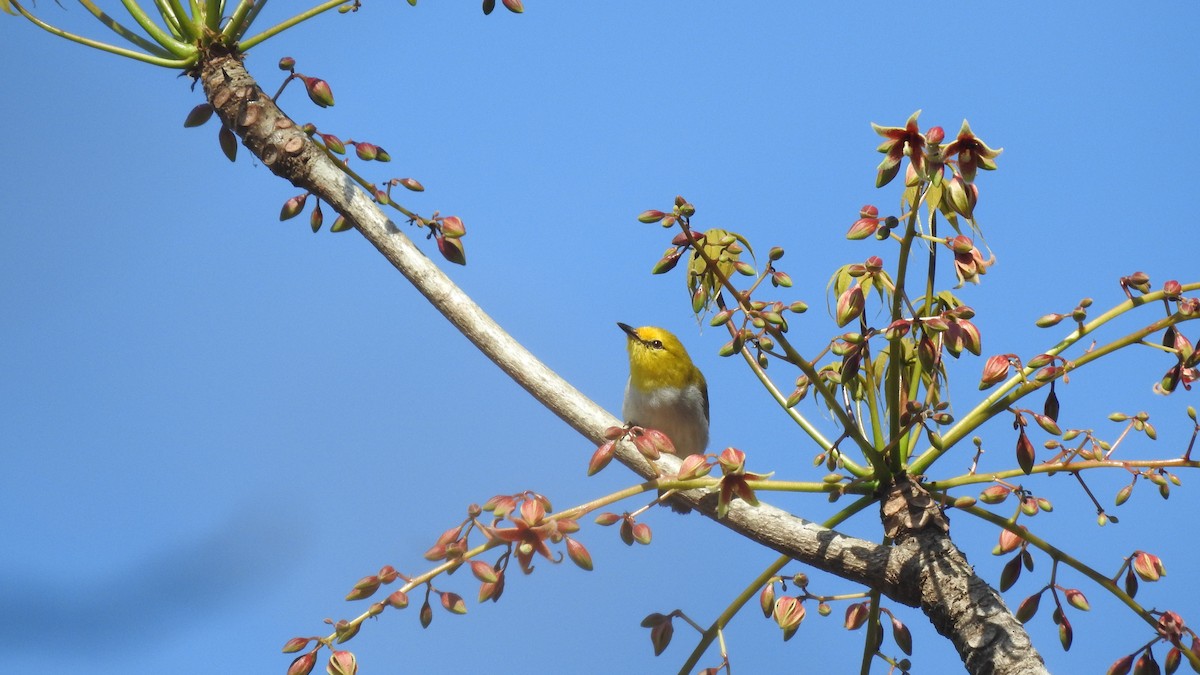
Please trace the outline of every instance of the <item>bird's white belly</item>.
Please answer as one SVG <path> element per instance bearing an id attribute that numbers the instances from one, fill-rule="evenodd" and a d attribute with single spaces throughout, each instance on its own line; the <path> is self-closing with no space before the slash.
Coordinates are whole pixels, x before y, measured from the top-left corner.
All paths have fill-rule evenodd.
<path id="1" fill-rule="evenodd" d="M 643 391 L 628 384 L 622 412 L 625 421 L 644 427 L 656 429 L 666 434 L 675 446 L 676 454 L 681 457 L 705 452 L 708 442 L 708 424 L 705 415 L 703 398 L 698 389 L 693 388 L 681 390 L 662 388 Z"/>

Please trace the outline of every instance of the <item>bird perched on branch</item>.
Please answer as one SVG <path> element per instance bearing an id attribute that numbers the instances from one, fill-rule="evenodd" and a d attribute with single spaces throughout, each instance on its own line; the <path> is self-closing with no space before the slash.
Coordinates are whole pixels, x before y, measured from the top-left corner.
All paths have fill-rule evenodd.
<path id="1" fill-rule="evenodd" d="M 656 429 L 666 434 L 672 442 L 675 454 L 681 458 L 704 452 L 708 444 L 709 428 L 709 402 L 706 381 L 677 337 L 665 329 L 650 326 L 635 328 L 623 323 L 618 325 L 626 333 L 630 364 L 630 375 L 626 389 L 622 412 L 625 421 L 642 427 Z"/>

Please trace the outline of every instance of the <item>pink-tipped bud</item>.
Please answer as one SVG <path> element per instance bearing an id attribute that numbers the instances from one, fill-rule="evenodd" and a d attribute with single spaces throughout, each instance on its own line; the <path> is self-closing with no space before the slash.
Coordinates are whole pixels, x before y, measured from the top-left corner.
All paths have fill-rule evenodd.
<path id="1" fill-rule="evenodd" d="M 675 454 L 676 449 L 670 438 L 662 431 L 649 428 L 645 430 L 640 438 L 645 439 L 653 448 L 656 453 Z"/>
<path id="2" fill-rule="evenodd" d="M 637 218 L 640 222 L 649 224 L 660 222 L 667 214 L 661 211 L 655 210 L 648 210 L 641 213 Z"/>
<path id="3" fill-rule="evenodd" d="M 425 189 L 421 183 L 415 179 L 411 178 L 399 178 L 396 183 L 411 191 L 418 192 L 423 192 Z"/>
<path id="4" fill-rule="evenodd" d="M 465 250 L 459 238 L 451 238 L 444 236 L 438 236 L 436 240 L 439 251 L 447 261 L 455 264 L 466 265 Z"/>
<path id="5" fill-rule="evenodd" d="M 777 600 L 773 609 L 774 618 L 777 624 L 783 631 L 784 640 L 789 639 L 797 630 L 806 613 L 804 606 L 797 597 L 785 596 Z"/>
<path id="6" fill-rule="evenodd" d="M 308 194 L 308 192 L 291 198 L 286 201 L 281 210 L 279 219 L 283 221 L 296 216 L 303 210 Z"/>
<path id="7" fill-rule="evenodd" d="M 1165 569 L 1160 558 L 1158 556 L 1142 551 L 1136 551 L 1133 563 L 1133 568 L 1135 572 L 1142 580 L 1150 582 L 1156 581 L 1166 574 Z"/>
<path id="8" fill-rule="evenodd" d="M 336 154 L 345 154 L 345 147 L 342 141 L 336 136 L 332 134 L 323 134 L 318 134 L 324 142 L 327 148 L 332 152 Z"/>
<path id="9" fill-rule="evenodd" d="M 460 218 L 456 216 L 446 216 L 441 222 L 442 235 L 451 238 L 458 238 L 465 235 L 465 226 Z"/>
<path id="10" fill-rule="evenodd" d="M 956 176 L 950 181 L 948 195 L 951 207 L 957 213 L 969 219 L 972 217 L 974 208 L 977 202 L 978 194 L 978 188 L 972 183 L 966 183 L 960 176 Z"/>
<path id="11" fill-rule="evenodd" d="M 287 675 L 308 675 L 315 667 L 317 656 L 316 650 L 295 658 L 287 670 Z"/>
<path id="12" fill-rule="evenodd" d="M 598 525 L 603 526 L 610 526 L 622 520 L 621 516 L 617 514 L 609 512 L 603 512 L 596 517 L 594 522 Z"/>
<path id="13" fill-rule="evenodd" d="M 296 637 L 287 641 L 282 649 L 283 653 L 293 653 L 305 648 L 312 638 Z"/>
<path id="14" fill-rule="evenodd" d="M 566 544 L 568 555 L 575 564 L 586 571 L 592 571 L 594 566 L 590 553 L 582 543 L 570 538 L 566 538 Z"/>
<path id="15" fill-rule="evenodd" d="M 744 452 L 732 447 L 727 447 L 718 457 L 718 461 L 724 475 L 736 475 L 744 473 L 746 456 Z"/>
<path id="16" fill-rule="evenodd" d="M 1006 500 L 1012 489 L 1002 485 L 993 485 L 982 491 L 979 498 L 982 501 L 987 504 L 999 504 Z"/>
<path id="17" fill-rule="evenodd" d="M 969 238 L 962 235 L 958 235 L 948 240 L 947 244 L 955 253 L 966 254 L 971 252 L 974 248 L 973 241 Z"/>
<path id="18" fill-rule="evenodd" d="M 1077 589 L 1068 589 L 1064 591 L 1065 598 L 1070 605 L 1082 611 L 1090 611 L 1090 605 L 1082 592 Z"/>
<path id="19" fill-rule="evenodd" d="M 378 157 L 379 147 L 373 144 L 364 142 L 359 142 L 355 144 L 356 153 L 359 158 L 365 161 L 375 160 Z"/>
<path id="20" fill-rule="evenodd" d="M 939 126 L 936 126 L 929 129 L 925 132 L 926 141 L 931 144 L 939 144 L 945 139 L 945 133 L 943 128 Z"/>
<path id="21" fill-rule="evenodd" d="M 771 617 L 775 607 L 776 597 L 774 583 L 768 583 L 763 588 L 759 596 L 760 606 L 765 618 Z"/>
<path id="22" fill-rule="evenodd" d="M 650 526 L 644 523 L 635 523 L 632 528 L 632 536 L 634 541 L 643 545 L 650 545 L 652 538 L 652 532 Z"/>
<path id="23" fill-rule="evenodd" d="M 1019 535 L 1007 529 L 1004 529 L 1000 532 L 997 549 L 999 554 L 1007 553 L 1017 549 L 1023 540 Z M 1022 530 L 1026 529 L 1022 526 L 1018 526 Z"/>
<path id="24" fill-rule="evenodd" d="M 296 62 L 294 58 L 285 56 L 280 59 L 278 63 L 279 69 L 285 71 L 291 71 L 294 69 Z"/>
<path id="25" fill-rule="evenodd" d="M 684 458 L 677 477 L 681 480 L 688 480 L 702 477 L 707 475 L 711 472 L 712 466 L 704 455 L 697 453 L 688 456 Z"/>
<path id="26" fill-rule="evenodd" d="M 981 378 L 980 389 L 985 389 L 1001 381 L 1007 377 L 1010 367 L 1010 354 L 1001 354 L 989 357 L 985 364 Z"/>
<path id="27" fill-rule="evenodd" d="M 844 623 L 844 627 L 849 630 L 856 630 L 862 627 L 867 621 L 869 614 L 869 609 L 867 603 L 857 603 L 847 606 Z"/>
<path id="28" fill-rule="evenodd" d="M 357 665 L 355 656 L 350 651 L 343 651 L 339 650 L 332 653 L 327 666 L 327 672 L 331 675 L 356 675 L 357 671 Z"/>
<path id="29" fill-rule="evenodd" d="M 349 601 L 363 599 L 367 598 L 374 594 L 379 587 L 381 582 L 377 576 L 372 575 L 360 579 L 345 599 Z"/>
<path id="30" fill-rule="evenodd" d="M 857 284 L 852 287 L 841 294 L 838 299 L 836 310 L 836 322 L 839 327 L 844 327 L 862 314 L 865 304 L 865 297 L 861 286 Z"/>
<path id="31" fill-rule="evenodd" d="M 879 221 L 875 218 L 861 218 L 854 222 L 845 237 L 850 240 L 862 240 L 874 234 L 877 230 Z"/>
<path id="32" fill-rule="evenodd" d="M 302 77 L 307 92 L 311 100 L 317 105 L 321 107 L 329 107 L 334 105 L 334 98 L 329 84 L 324 80 L 317 78 Z"/>
<path id="33" fill-rule="evenodd" d="M 323 223 L 323 215 L 319 201 L 310 215 L 310 224 L 311 230 L 315 233 L 320 229 Z"/>

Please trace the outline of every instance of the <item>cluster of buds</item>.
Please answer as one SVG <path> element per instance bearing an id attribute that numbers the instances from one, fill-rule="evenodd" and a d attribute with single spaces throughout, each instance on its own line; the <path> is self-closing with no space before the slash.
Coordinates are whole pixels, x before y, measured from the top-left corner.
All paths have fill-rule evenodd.
<path id="1" fill-rule="evenodd" d="M 893 214 L 880 219 L 878 207 L 872 205 L 864 205 L 860 210 L 860 218 L 854 222 L 845 237 L 850 240 L 860 240 L 874 235 L 877 240 L 887 239 L 891 234 L 892 230 L 898 226 L 899 221 Z"/>
<path id="2" fill-rule="evenodd" d="M 910 630 L 887 608 L 881 607 L 880 613 L 889 616 L 893 638 L 899 648 L 907 655 L 912 655 L 912 639 Z M 847 607 L 844 620 L 844 627 L 848 630 L 860 630 L 867 622 L 870 615 L 870 606 L 868 602 L 859 602 Z M 895 665 L 905 673 L 910 667 L 906 658 Z M 877 634 L 882 640 L 882 622 L 875 624 Z"/>
<path id="3" fill-rule="evenodd" d="M 554 563 L 560 562 L 561 558 L 555 558 L 548 545 L 566 542 L 568 557 L 580 567 L 586 570 L 592 569 L 592 561 L 585 547 L 568 536 L 580 530 L 577 520 L 570 518 L 548 516 L 551 509 L 549 501 L 543 495 L 527 492 L 518 495 L 498 496 L 483 505 L 482 510 L 494 512 L 495 518 L 491 526 L 479 524 L 481 529 L 490 541 L 508 544 L 510 553 L 514 553 L 523 572 L 527 575 L 533 571 L 532 560 L 535 553 Z M 511 527 L 497 527 L 503 519 L 511 523 Z M 484 580 L 484 583 L 498 583 Z"/>
<path id="4" fill-rule="evenodd" d="M 312 102 L 320 107 L 330 107 L 334 105 L 334 101 L 331 89 L 327 81 L 319 78 L 306 76 L 295 72 L 296 60 L 291 57 L 282 57 L 278 63 L 279 69 L 289 73 L 279 91 L 273 98 L 277 99 L 289 82 L 294 79 L 298 79 L 302 81 L 309 97 Z"/>
<path id="5" fill-rule="evenodd" d="M 954 266 L 959 288 L 967 282 L 979 284 L 981 276 L 987 273 L 987 269 L 995 263 L 994 255 L 985 260 L 981 251 L 976 247 L 971 239 L 961 234 L 952 238 L 947 239 L 946 246 L 954 252 Z"/>
<path id="6" fill-rule="evenodd" d="M 1153 643 L 1145 646 L 1113 663 L 1107 671 L 1108 675 L 1128 675 L 1131 671 L 1137 675 L 1165 672 L 1171 674 L 1178 670 L 1185 657 L 1193 669 L 1200 673 L 1200 640 L 1195 631 L 1185 625 L 1183 618 L 1177 612 L 1169 611 L 1151 612 L 1159 615 L 1156 627 L 1158 639 L 1172 646 L 1167 652 L 1161 667 L 1156 660 L 1152 651 Z M 1185 646 L 1185 642 L 1189 637 L 1191 642 Z"/>

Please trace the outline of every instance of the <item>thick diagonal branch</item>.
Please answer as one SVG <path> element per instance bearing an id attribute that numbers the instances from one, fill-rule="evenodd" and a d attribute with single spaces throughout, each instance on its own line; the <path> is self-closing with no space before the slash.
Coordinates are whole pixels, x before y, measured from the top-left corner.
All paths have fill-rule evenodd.
<path id="1" fill-rule="evenodd" d="M 222 122 L 240 137 L 245 145 L 269 170 L 321 199 L 352 223 L 454 326 L 529 393 L 594 444 L 603 443 L 602 430 L 620 422 L 556 374 L 513 339 L 398 230 L 377 205 L 258 87 L 235 54 L 209 53 L 198 71 L 207 97 Z M 804 563 L 880 591 L 897 603 L 922 607 L 940 631 L 954 639 L 971 673 L 1032 673 L 1044 670 L 994 668 L 996 644 L 1013 651 L 1018 663 L 1041 664 L 1019 624 L 991 623 L 999 615 L 1008 615 L 997 595 L 973 571 L 946 535 L 926 541 L 915 536 L 901 546 L 891 547 L 843 535 L 765 504 L 753 509 L 738 501 L 720 523 L 754 541 Z M 617 452 L 619 460 L 647 479 L 678 469 L 675 457 L 664 459 L 658 471 L 627 444 Z M 685 493 L 684 498 L 707 516 L 716 519 L 713 498 L 700 493 Z M 970 597 L 985 609 L 963 619 L 961 608 L 949 605 Z M 997 633 L 1016 632 L 1005 640 L 997 640 Z M 963 623 L 979 622 L 976 631 Z"/>

